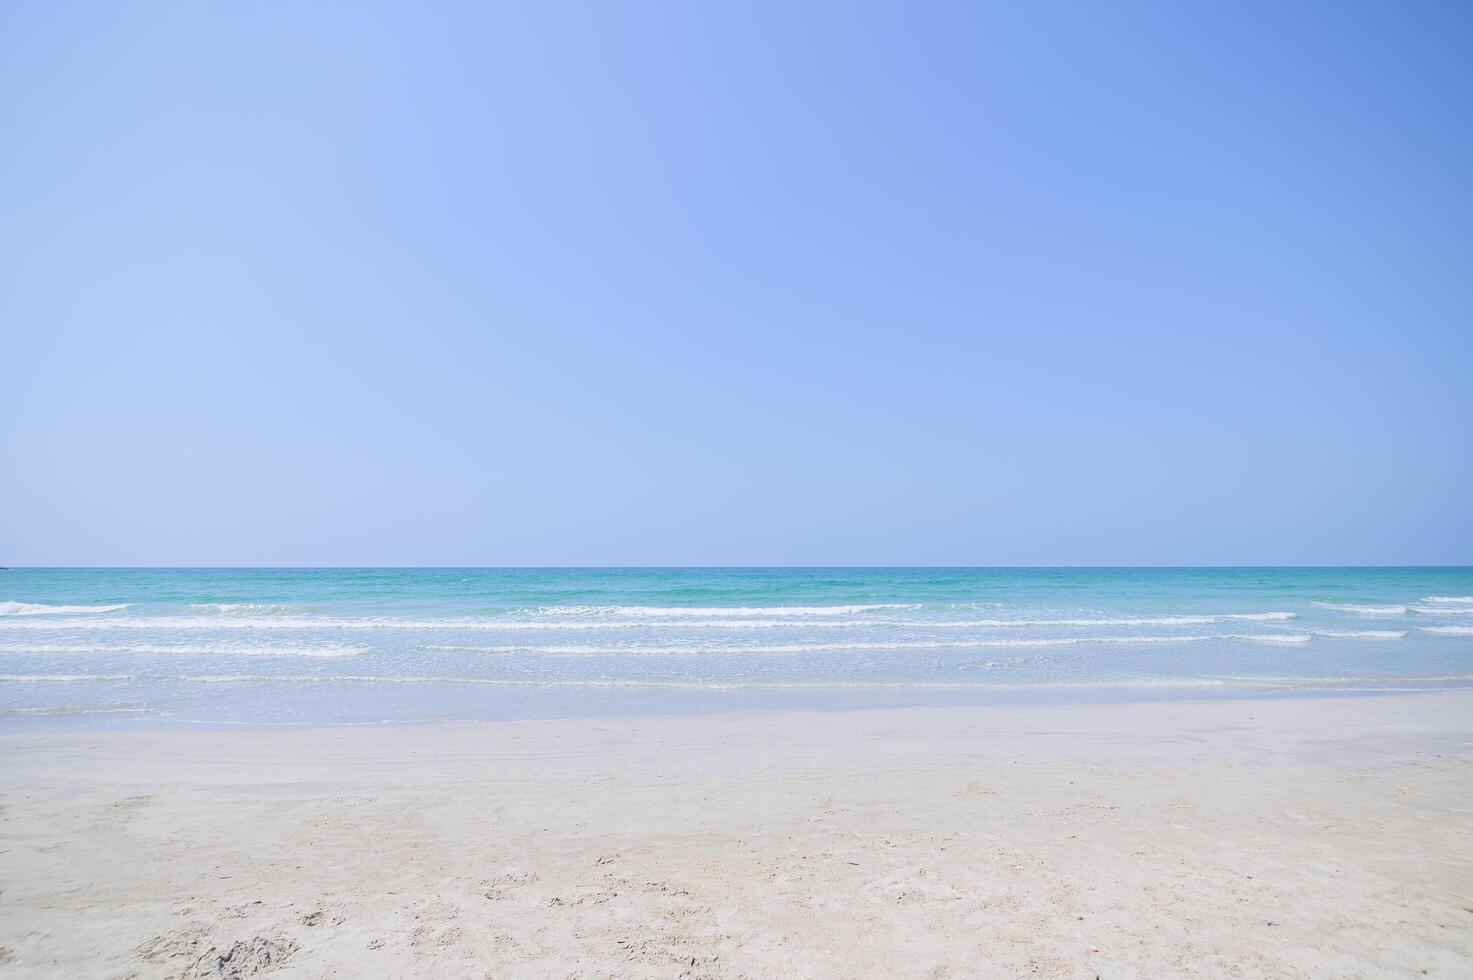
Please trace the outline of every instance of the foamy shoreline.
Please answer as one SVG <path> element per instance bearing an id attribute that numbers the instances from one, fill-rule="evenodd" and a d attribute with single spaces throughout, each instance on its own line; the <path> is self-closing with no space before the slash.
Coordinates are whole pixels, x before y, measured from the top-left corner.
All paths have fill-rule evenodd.
<path id="1" fill-rule="evenodd" d="M 895 709 L 278 730 L 25 733 L 1 735 L 0 968 L 8 976 L 753 976 L 1219 976 L 1224 975 L 1461 976 L 1473 969 L 1469 876 L 1473 863 L 1473 691 L 1383 697 Z"/>

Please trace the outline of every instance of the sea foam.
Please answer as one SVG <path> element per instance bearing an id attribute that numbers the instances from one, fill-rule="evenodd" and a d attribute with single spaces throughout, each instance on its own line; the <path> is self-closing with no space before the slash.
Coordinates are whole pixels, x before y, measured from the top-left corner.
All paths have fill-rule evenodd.
<path id="1" fill-rule="evenodd" d="M 259 645 L 232 643 L 188 644 L 39 644 L 16 643 L 0 645 L 0 654 L 20 655 L 37 654 L 114 654 L 192 656 L 297 657 L 319 657 L 330 658 L 354 656 L 367 652 L 368 648 L 334 644 L 317 646 Z"/>
<path id="2" fill-rule="evenodd" d="M 271 614 L 276 615 L 297 612 L 302 607 L 285 604 L 259 603 L 204 603 L 191 605 L 192 609 L 204 612 L 236 616 Z"/>
<path id="3" fill-rule="evenodd" d="M 1268 634 L 1238 635 L 1231 638 L 1251 642 L 1281 644 L 1300 644 L 1309 642 L 1313 638 L 1308 634 L 1302 633 L 1298 634 Z"/>
<path id="4" fill-rule="evenodd" d="M 1315 601 L 1316 606 L 1350 613 L 1363 616 L 1380 617 L 1393 617 L 1406 615 L 1408 611 L 1407 605 L 1387 604 L 1356 604 Z"/>
<path id="5" fill-rule="evenodd" d="M 68 683 L 91 682 L 111 682 L 130 681 L 135 679 L 134 675 L 126 674 L 82 674 L 16 675 L 0 675 L 0 682 L 7 683 Z"/>
<path id="6" fill-rule="evenodd" d="M 1409 633 L 1405 630 L 1314 630 L 1314 635 L 1334 638 L 1357 639 L 1398 639 L 1405 638 Z"/>
<path id="7" fill-rule="evenodd" d="M 2 601 L 0 605 L 0 616 L 72 615 L 97 614 L 119 611 L 128 608 L 130 604 L 100 605 L 55 605 L 40 603 L 27 603 L 15 601 Z"/>
<path id="8" fill-rule="evenodd" d="M 625 679 L 527 679 L 408 675 L 334 675 L 180 675 L 179 682 L 202 684 L 309 683 L 386 684 L 438 684 L 522 688 L 547 688 L 640 689 L 727 692 L 753 691 L 896 690 L 915 689 L 960 690 L 1160 688 L 1165 687 L 1198 688 L 1223 686 L 1225 681 L 1215 678 L 1191 677 L 1154 677 L 1069 681 L 974 682 L 923 681 L 732 681 L 728 682 Z"/>
<path id="9" fill-rule="evenodd" d="M 0 630 L 100 631 L 121 630 L 195 631 L 268 630 L 453 630 L 537 632 L 660 629 L 694 629 L 731 630 L 892 628 L 932 630 L 1038 627 L 1190 626 L 1227 622 L 1268 622 L 1294 619 L 1298 614 L 1287 611 L 1104 618 L 930 619 L 822 619 L 783 619 L 760 616 L 748 618 L 688 619 L 677 616 L 650 619 L 612 618 L 521 619 L 486 617 L 371 617 L 355 618 L 295 615 L 255 615 L 242 611 L 227 615 L 167 616 L 132 616 L 113 619 L 35 618 L 0 620 Z"/>
<path id="10" fill-rule="evenodd" d="M 1310 634 L 1274 634 L 1157 635 L 1131 636 L 1073 636 L 1038 638 L 992 638 L 910 641 L 794 643 L 790 644 L 752 644 L 728 646 L 707 645 L 575 644 L 553 645 L 519 644 L 487 645 L 437 645 L 424 648 L 437 651 L 560 656 L 752 656 L 870 651 L 955 650 L 1025 647 L 1059 647 L 1096 644 L 1160 644 L 1193 643 L 1215 640 L 1286 644 L 1299 644 L 1311 641 Z"/>
<path id="11" fill-rule="evenodd" d="M 700 617 L 704 618 L 727 617 L 836 616 L 861 614 L 877 610 L 920 609 L 919 603 L 882 603 L 817 606 L 708 607 L 654 606 L 631 606 L 619 605 L 597 606 L 560 606 L 540 607 L 537 612 L 544 615 L 604 615 L 621 617 L 682 618 Z"/>

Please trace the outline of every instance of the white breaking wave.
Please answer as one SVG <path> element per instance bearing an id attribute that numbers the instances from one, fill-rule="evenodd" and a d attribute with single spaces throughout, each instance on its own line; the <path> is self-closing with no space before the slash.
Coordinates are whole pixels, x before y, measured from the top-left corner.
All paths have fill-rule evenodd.
<path id="1" fill-rule="evenodd" d="M 496 621 L 477 619 L 419 619 L 367 618 L 212 616 L 132 617 L 113 619 L 52 619 L 0 620 L 0 630 L 101 631 L 122 630 L 196 631 L 279 630 L 465 629 L 498 628 Z"/>
<path id="2" fill-rule="evenodd" d="M 292 616 L 268 617 L 202 616 L 133 617 L 110 620 L 0 620 L 0 629 L 69 631 L 98 630 L 230 631 L 245 630 L 446 630 L 464 629 L 485 630 L 512 629 L 602 629 L 650 624 L 590 621 L 581 623 L 514 621 L 461 618 L 429 619 L 369 618 L 339 618 Z M 700 625 L 685 623 L 663 622 L 657 625 Z"/>
<path id="3" fill-rule="evenodd" d="M 1381 617 L 1405 616 L 1409 608 L 1404 605 L 1368 605 L 1315 601 L 1314 605 L 1364 616 Z"/>
<path id="4" fill-rule="evenodd" d="M 283 604 L 257 603 L 206 603 L 192 605 L 190 608 L 204 612 L 210 612 L 227 615 L 277 614 L 290 613 L 297 611 L 299 607 Z"/>
<path id="5" fill-rule="evenodd" d="M 59 683 L 82 682 L 107 682 L 130 681 L 135 679 L 134 675 L 120 674 L 110 674 L 106 675 L 96 674 L 84 675 L 62 674 L 50 675 L 0 675 L 0 682 L 7 683 Z"/>
<path id="6" fill-rule="evenodd" d="M 253 645 L 233 643 L 182 645 L 128 644 L 0 644 L 0 654 L 120 654 L 273 657 L 349 657 L 367 652 L 368 648 L 343 645 L 303 646 L 275 645 Z"/>
<path id="7" fill-rule="evenodd" d="M 1092 636 L 1082 637 L 969 639 L 922 641 L 778 644 L 756 644 L 736 646 L 654 645 L 486 645 L 482 646 L 456 645 L 431 646 L 426 649 L 443 651 L 566 656 L 659 656 L 729 656 L 867 651 L 924 650 L 959 650 L 1006 647 L 1051 647 L 1087 644 L 1146 644 L 1181 643 L 1226 640 L 1289 644 L 1306 643 L 1312 638 L 1307 634 L 1224 634 L 1220 635 L 1146 636 Z"/>
<path id="8" fill-rule="evenodd" d="M 969 628 L 1075 626 L 1094 627 L 1100 626 L 1193 625 L 1206 625 L 1219 622 L 1242 621 L 1280 621 L 1296 618 L 1296 612 L 1274 612 L 1258 613 L 1210 614 L 1131 618 L 1022 619 L 995 619 L 960 621 L 911 621 L 887 622 L 882 625 L 900 625 L 921 628 Z M 858 625 L 872 625 L 867 622 Z"/>
<path id="9" fill-rule="evenodd" d="M 681 618 L 702 617 L 706 618 L 725 617 L 837 616 L 859 614 L 877 610 L 918 609 L 922 607 L 919 603 L 904 604 L 888 603 L 819 606 L 723 607 L 673 607 L 651 606 L 560 606 L 542 607 L 536 611 L 544 615 L 605 615 L 622 617 Z"/>
<path id="10" fill-rule="evenodd" d="M 548 680 L 413 676 L 338 675 L 334 676 L 295 675 L 186 675 L 178 677 L 182 682 L 212 684 L 247 683 L 357 683 L 380 684 L 456 684 L 498 687 L 645 689 L 712 691 L 774 690 L 815 690 L 962 689 L 1001 690 L 1023 688 L 1096 688 L 1219 687 L 1224 683 L 1217 678 L 1151 678 L 1087 681 L 1025 682 L 839 681 L 805 682 L 702 682 L 604 679 L 570 680 Z"/>
<path id="11" fill-rule="evenodd" d="M 1299 644 L 1308 642 L 1313 638 L 1308 634 L 1257 634 L 1253 635 L 1239 635 L 1230 638 L 1247 641 L 1263 643 L 1284 644 Z"/>
<path id="12" fill-rule="evenodd" d="M 648 656 L 653 655 L 690 656 L 731 656 L 866 651 L 972 649 L 1003 647 L 1045 647 L 1074 645 L 1084 643 L 1134 643 L 1184 642 L 1210 640 L 1211 636 L 1188 636 L 1184 637 L 1088 637 L 1045 639 L 1001 639 L 903 642 L 818 643 L 729 646 L 663 646 L 566 645 L 544 646 L 521 645 L 469 646 L 438 646 L 428 648 L 434 650 L 504 654 L 523 653 L 560 656 Z"/>
<path id="13" fill-rule="evenodd" d="M 1443 596 L 1430 596 L 1420 600 L 1424 602 L 1439 604 L 1452 604 L 1473 606 L 1473 596 L 1461 596 L 1457 597 Z"/>
<path id="14" fill-rule="evenodd" d="M 51 630 L 169 630 L 216 631 L 258 629 L 263 630 L 457 630 L 496 631 L 576 631 L 658 629 L 704 629 L 753 630 L 791 628 L 816 629 L 846 628 L 969 629 L 1027 627 L 1185 626 L 1229 622 L 1279 621 L 1295 619 L 1296 612 L 1273 611 L 1266 612 L 1107 618 L 932 620 L 862 619 L 830 620 L 801 619 L 789 620 L 763 618 L 699 620 L 672 617 L 661 619 L 605 619 L 525 620 L 454 617 L 438 619 L 412 618 L 339 618 L 300 616 L 219 616 L 132 617 L 108 620 L 57 620 L 35 619 L 0 621 L 0 629 Z"/>
<path id="15" fill-rule="evenodd" d="M 1436 634 L 1453 635 L 1473 635 L 1473 626 L 1432 626 L 1430 627 L 1418 627 L 1423 632 Z"/>
<path id="16" fill-rule="evenodd" d="M 128 608 L 130 604 L 102 605 L 52 605 L 40 603 L 26 603 L 14 601 L 0 602 L 0 616 L 67 615 L 95 614 L 119 611 Z"/>
<path id="17" fill-rule="evenodd" d="M 1454 604 L 1439 606 L 1419 606 L 1413 607 L 1413 611 L 1421 615 L 1442 616 L 1473 616 L 1473 608 Z"/>
<path id="18" fill-rule="evenodd" d="M 57 716 L 102 714 L 156 714 L 155 709 L 144 706 L 111 706 L 62 705 L 58 706 L 24 708 L 0 708 L 0 715 Z"/>
<path id="19" fill-rule="evenodd" d="M 1336 638 L 1363 639 L 1398 639 L 1405 638 L 1409 633 L 1405 630 L 1315 630 L 1314 635 Z"/>
<path id="20" fill-rule="evenodd" d="M 205 684 L 234 684 L 271 683 L 424 685 L 441 684 L 519 688 L 572 688 L 641 689 L 725 692 L 783 690 L 892 690 L 917 689 L 962 690 L 1192 688 L 1215 688 L 1229 686 L 1315 688 L 1333 686 L 1337 689 L 1377 691 L 1422 690 L 1420 686 L 1385 687 L 1390 684 L 1417 685 L 1473 682 L 1473 674 L 1419 677 L 1369 677 L 1247 676 L 1233 675 L 1063 681 L 963 682 L 931 681 L 862 681 L 726 682 L 639 680 L 627 679 L 543 680 L 440 676 L 360 675 L 185 675 L 178 678 L 181 682 Z"/>
<path id="21" fill-rule="evenodd" d="M 1268 685 L 1278 684 L 1296 687 L 1335 684 L 1396 684 L 1473 682 L 1473 675 L 1455 675 L 1412 677 L 1380 677 L 1358 676 L 1321 677 L 1301 676 L 1263 676 L 1219 675 L 1218 679 L 1229 682 Z"/>

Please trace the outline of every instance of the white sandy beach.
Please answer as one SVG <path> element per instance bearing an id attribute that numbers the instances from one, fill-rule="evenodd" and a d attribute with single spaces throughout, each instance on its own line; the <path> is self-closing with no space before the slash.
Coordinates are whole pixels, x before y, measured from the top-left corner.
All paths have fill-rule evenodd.
<path id="1" fill-rule="evenodd" d="M 0 738 L 0 976 L 9 977 L 1193 977 L 1473 977 L 1473 692 L 1381 697 L 875 711 L 260 731 L 8 735 Z"/>

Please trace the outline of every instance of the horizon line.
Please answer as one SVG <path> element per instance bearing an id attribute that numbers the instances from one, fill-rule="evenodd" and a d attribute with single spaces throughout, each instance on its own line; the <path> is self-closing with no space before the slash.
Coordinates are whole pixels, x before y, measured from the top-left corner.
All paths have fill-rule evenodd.
<path id="1" fill-rule="evenodd" d="M 0 571 L 682 571 L 881 570 L 1247 570 L 1416 569 L 1473 570 L 1473 564 L 1443 563 L 1225 564 L 1122 564 L 1057 563 L 1053 564 L 834 564 L 722 565 L 718 564 L 676 565 L 655 564 L 641 565 L 341 565 L 41 565 L 0 566 Z"/>

